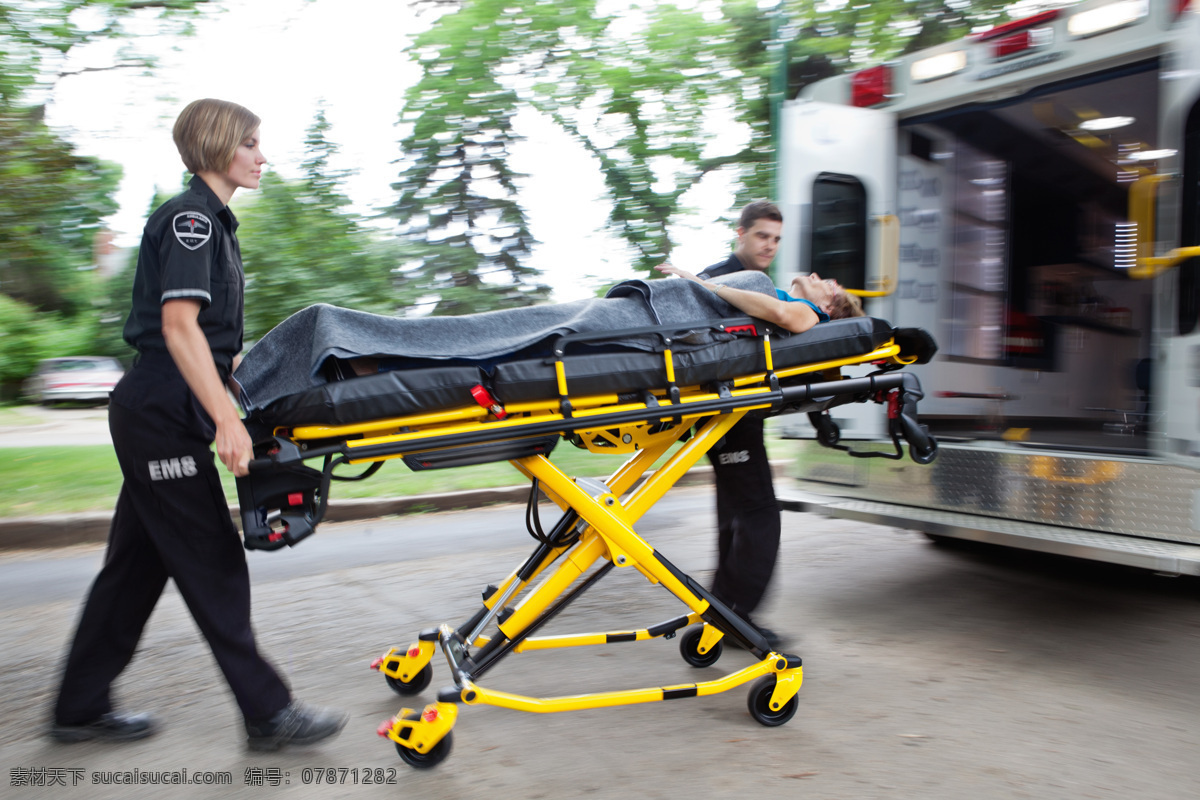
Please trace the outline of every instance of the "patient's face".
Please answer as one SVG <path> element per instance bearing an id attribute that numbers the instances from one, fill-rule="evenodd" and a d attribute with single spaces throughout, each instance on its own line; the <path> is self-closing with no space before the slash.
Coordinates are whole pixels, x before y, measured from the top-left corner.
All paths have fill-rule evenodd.
<path id="1" fill-rule="evenodd" d="M 792 279 L 788 292 L 794 297 L 807 299 L 824 310 L 828 311 L 834 296 L 839 292 L 843 291 L 835 279 L 823 279 L 816 272 L 805 275 L 799 275 Z"/>

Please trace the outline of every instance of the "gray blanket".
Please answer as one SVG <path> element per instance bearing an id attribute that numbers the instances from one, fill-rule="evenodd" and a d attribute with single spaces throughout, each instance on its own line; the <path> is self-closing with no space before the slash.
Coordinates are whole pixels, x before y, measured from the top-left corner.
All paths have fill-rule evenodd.
<path id="1" fill-rule="evenodd" d="M 307 307 L 281 322 L 248 351 L 235 376 L 242 388 L 241 402 L 247 411 L 261 409 L 277 399 L 324 384 L 321 369 L 328 358 L 383 358 L 495 360 L 568 334 L 612 331 L 655 325 L 695 325 L 742 314 L 694 281 L 674 280 L 630 280 L 612 287 L 606 297 L 449 317 L 400 318 L 377 315 L 322 304 Z M 714 279 L 727 285 L 775 295 L 770 279 L 764 273 L 745 271 Z M 699 331 L 675 339 L 675 348 L 681 351 L 709 345 L 714 339 L 707 331 Z M 655 337 L 622 338 L 622 345 L 650 351 L 660 344 Z"/>

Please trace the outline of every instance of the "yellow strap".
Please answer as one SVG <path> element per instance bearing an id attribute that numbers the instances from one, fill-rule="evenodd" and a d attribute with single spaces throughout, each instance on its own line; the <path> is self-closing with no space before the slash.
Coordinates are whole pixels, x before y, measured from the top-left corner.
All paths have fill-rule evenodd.
<path id="1" fill-rule="evenodd" d="M 560 360 L 555 360 L 555 368 L 558 391 L 561 397 L 565 397 L 568 395 L 564 363 Z"/>

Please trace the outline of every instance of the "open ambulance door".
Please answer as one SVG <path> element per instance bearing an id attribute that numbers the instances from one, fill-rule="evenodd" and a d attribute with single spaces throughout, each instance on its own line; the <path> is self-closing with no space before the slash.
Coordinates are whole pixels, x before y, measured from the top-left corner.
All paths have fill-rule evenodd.
<path id="1" fill-rule="evenodd" d="M 891 308 L 890 293 L 895 290 L 899 240 L 899 221 L 897 215 L 897 120 L 893 113 L 842 105 L 799 100 L 785 104 L 782 115 L 777 189 L 778 203 L 784 216 L 783 238 L 774 266 L 774 282 L 785 290 L 795 275 L 816 272 L 823 278 L 835 278 L 845 287 L 863 293 L 866 313 L 887 319 Z M 835 409 L 834 416 L 845 438 L 873 438 L 883 436 L 886 426 L 876 407 L 856 408 L 845 406 Z M 792 415 L 784 425 L 784 435 L 811 436 L 811 429 L 800 415 Z"/>
<path id="2" fill-rule="evenodd" d="M 1162 115 L 1163 147 L 1179 152 L 1163 165 L 1168 175 L 1148 192 L 1147 219 L 1138 220 L 1139 268 L 1154 267 L 1153 260 L 1161 260 L 1161 272 L 1154 269 L 1157 343 L 1153 361 L 1149 411 L 1155 452 L 1167 461 L 1194 469 L 1200 469 L 1200 49 L 1187 48 L 1177 56 L 1183 61 L 1172 70 L 1172 79 L 1163 81 Z M 1193 511 L 1193 520 L 1200 518 L 1200 496 Z"/>

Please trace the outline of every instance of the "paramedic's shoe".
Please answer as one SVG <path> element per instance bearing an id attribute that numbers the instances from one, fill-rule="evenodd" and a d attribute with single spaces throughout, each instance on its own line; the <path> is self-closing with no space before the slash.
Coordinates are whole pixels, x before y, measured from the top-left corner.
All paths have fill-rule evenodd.
<path id="1" fill-rule="evenodd" d="M 772 630 L 751 622 L 750 624 L 766 639 L 770 650 L 781 654 L 784 644 L 782 637 Z M 723 641 L 733 648 L 741 649 L 745 649 L 741 642 L 731 635 L 723 637 Z"/>
<path id="2" fill-rule="evenodd" d="M 781 636 L 772 630 L 762 626 L 754 625 L 759 633 L 767 640 L 770 650 L 778 653 L 782 653 L 784 642 Z"/>
<path id="3" fill-rule="evenodd" d="M 157 723 L 151 715 L 143 713 L 138 714 L 114 712 L 109 712 L 90 723 L 78 725 L 53 724 L 50 731 L 51 738 L 61 743 L 74 743 L 93 740 L 116 741 L 133 741 L 148 737 L 157 732 Z"/>
<path id="4" fill-rule="evenodd" d="M 312 744 L 334 736 L 340 732 L 349 719 L 349 715 L 343 712 L 320 708 L 308 707 L 294 701 L 269 719 L 261 722 L 246 721 L 247 741 L 249 749 L 273 751 L 290 744 Z"/>

